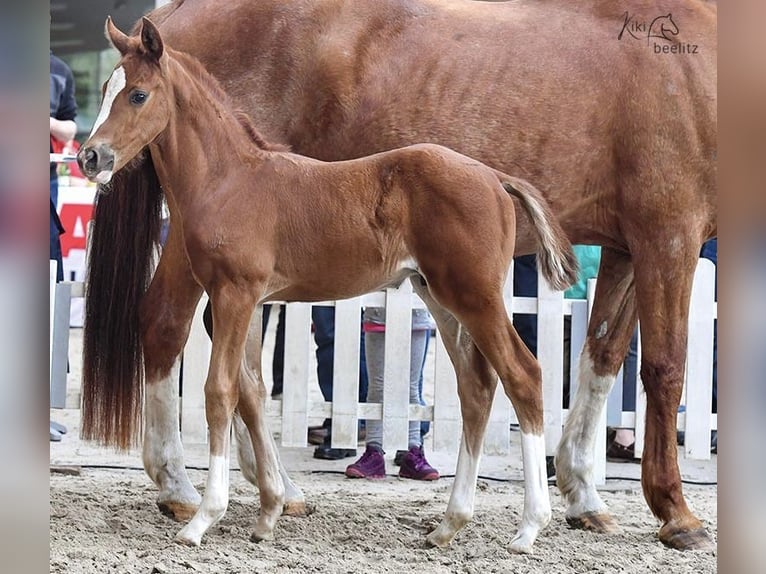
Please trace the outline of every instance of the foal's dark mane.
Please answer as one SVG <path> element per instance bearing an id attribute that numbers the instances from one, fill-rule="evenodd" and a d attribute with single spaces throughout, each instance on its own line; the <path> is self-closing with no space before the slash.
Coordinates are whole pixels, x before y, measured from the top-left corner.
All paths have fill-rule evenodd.
<path id="1" fill-rule="evenodd" d="M 168 55 L 172 57 L 208 90 L 215 99 L 232 112 L 249 137 L 260 149 L 268 151 L 289 151 L 289 145 L 268 142 L 254 125 L 249 115 L 240 108 L 236 106 L 231 98 L 225 91 L 218 80 L 204 68 L 200 61 L 186 53 L 166 48 Z"/>

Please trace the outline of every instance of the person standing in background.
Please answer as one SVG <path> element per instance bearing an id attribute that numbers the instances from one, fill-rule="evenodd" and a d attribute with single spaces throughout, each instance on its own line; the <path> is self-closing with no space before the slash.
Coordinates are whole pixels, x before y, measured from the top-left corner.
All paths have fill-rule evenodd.
<path id="1" fill-rule="evenodd" d="M 73 140 L 77 131 L 75 120 L 77 113 L 77 105 L 75 99 L 75 87 L 74 76 L 68 65 L 50 52 L 50 153 L 53 153 L 53 143 L 54 139 L 67 144 Z M 50 260 L 57 260 L 57 282 L 63 281 L 63 266 L 60 236 L 65 231 L 57 213 L 58 186 L 57 163 L 50 162 Z M 50 421 L 50 441 L 60 441 L 62 436 L 66 431 L 65 427 Z"/>

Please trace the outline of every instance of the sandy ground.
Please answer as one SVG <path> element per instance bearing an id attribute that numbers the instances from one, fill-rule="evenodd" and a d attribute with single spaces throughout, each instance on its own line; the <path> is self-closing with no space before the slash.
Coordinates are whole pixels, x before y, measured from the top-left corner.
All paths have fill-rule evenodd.
<path id="1" fill-rule="evenodd" d="M 658 524 L 647 508 L 638 481 L 639 465 L 608 463 L 607 474 L 611 478 L 601 490 L 603 498 L 623 528 L 621 533 L 606 537 L 569 529 L 564 520 L 565 506 L 554 485 L 550 486 L 554 520 L 541 534 L 531 555 L 522 556 L 509 553 L 508 544 L 518 528 L 523 501 L 518 435 L 512 437 L 511 456 L 485 456 L 482 460 L 473 521 L 460 532 L 448 549 L 427 548 L 424 535 L 440 521 L 448 501 L 456 457 L 448 453 L 433 453 L 428 456 L 444 477 L 433 484 L 400 479 L 389 456 L 387 479 L 381 481 L 349 480 L 341 474 L 351 459 L 333 462 L 312 459 L 310 448 L 280 449 L 284 463 L 297 485 L 304 491 L 312 512 L 306 518 L 281 517 L 272 542 L 250 543 L 250 529 L 259 507 L 257 492 L 236 469 L 232 472 L 230 505 L 226 516 L 206 534 L 199 549 L 179 546 L 172 540 L 181 525 L 160 514 L 155 506 L 156 488 L 141 469 L 140 453 L 118 454 L 78 440 L 79 410 L 72 408 L 51 411 L 52 418 L 67 425 L 69 432 L 60 443 L 51 443 L 50 508 L 50 571 L 58 573 L 175 573 L 304 572 L 333 573 L 376 572 L 469 573 L 508 572 L 529 573 L 640 572 L 704 573 L 716 571 L 716 552 L 682 553 L 665 548 L 656 538 Z M 716 482 L 716 456 L 710 461 L 680 460 L 687 502 L 717 540 L 717 486 L 693 484 Z M 192 482 L 203 491 L 207 458 L 204 445 L 188 447 L 186 454 Z M 73 366 L 68 389 L 68 406 L 76 405 L 79 392 L 79 330 L 73 330 L 70 350 Z M 75 474 L 58 473 L 60 466 L 70 466 Z"/>

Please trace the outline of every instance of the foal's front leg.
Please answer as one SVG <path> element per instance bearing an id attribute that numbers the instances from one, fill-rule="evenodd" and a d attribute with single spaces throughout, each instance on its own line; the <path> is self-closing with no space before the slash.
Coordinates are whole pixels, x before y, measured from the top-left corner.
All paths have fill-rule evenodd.
<path id="1" fill-rule="evenodd" d="M 206 487 L 200 506 L 193 518 L 176 536 L 176 542 L 192 545 L 199 545 L 205 532 L 223 517 L 228 506 L 229 494 L 230 433 L 233 414 L 239 398 L 239 371 L 242 364 L 249 320 L 255 304 L 249 304 L 246 294 L 238 292 L 233 288 L 222 288 L 211 294 L 214 331 L 210 366 L 205 386 L 205 400 L 206 416 L 209 432 L 209 467 Z"/>

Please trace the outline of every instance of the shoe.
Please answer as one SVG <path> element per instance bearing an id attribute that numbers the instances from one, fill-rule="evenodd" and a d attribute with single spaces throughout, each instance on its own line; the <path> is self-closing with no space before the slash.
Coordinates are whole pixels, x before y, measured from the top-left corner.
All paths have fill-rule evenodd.
<path id="1" fill-rule="evenodd" d="M 614 462 L 638 462 L 640 459 L 635 458 L 635 442 L 628 447 L 613 441 L 607 450 L 606 455 L 607 460 Z"/>
<path id="2" fill-rule="evenodd" d="M 394 459 L 394 465 L 399 466 L 401 466 L 402 462 L 404 458 L 408 453 L 410 451 L 404 450 L 397 450 Z"/>
<path id="3" fill-rule="evenodd" d="M 357 455 L 357 449 L 350 449 L 332 448 L 327 444 L 324 443 L 316 447 L 312 456 L 317 459 L 332 460 L 339 460 L 343 458 L 353 457 Z"/>
<path id="4" fill-rule="evenodd" d="M 309 427 L 307 439 L 309 444 L 316 445 L 320 445 L 324 443 L 328 433 L 328 429 L 321 426 L 315 427 Z"/>
<path id="5" fill-rule="evenodd" d="M 439 479 L 439 472 L 428 463 L 424 455 L 422 448 L 412 446 L 402 460 L 399 472 L 399 477 L 417 480 L 431 481 Z"/>
<path id="6" fill-rule="evenodd" d="M 54 421 L 50 421 L 50 428 L 56 431 L 60 434 L 63 435 L 67 433 L 67 428 L 63 425 Z"/>
<path id="7" fill-rule="evenodd" d="M 62 434 L 51 425 L 50 428 L 50 442 L 60 442 L 62 439 Z"/>
<path id="8" fill-rule="evenodd" d="M 367 446 L 365 451 L 361 457 L 355 462 L 346 468 L 345 475 L 350 478 L 382 479 L 386 477 L 384 452 L 372 446 Z"/>

